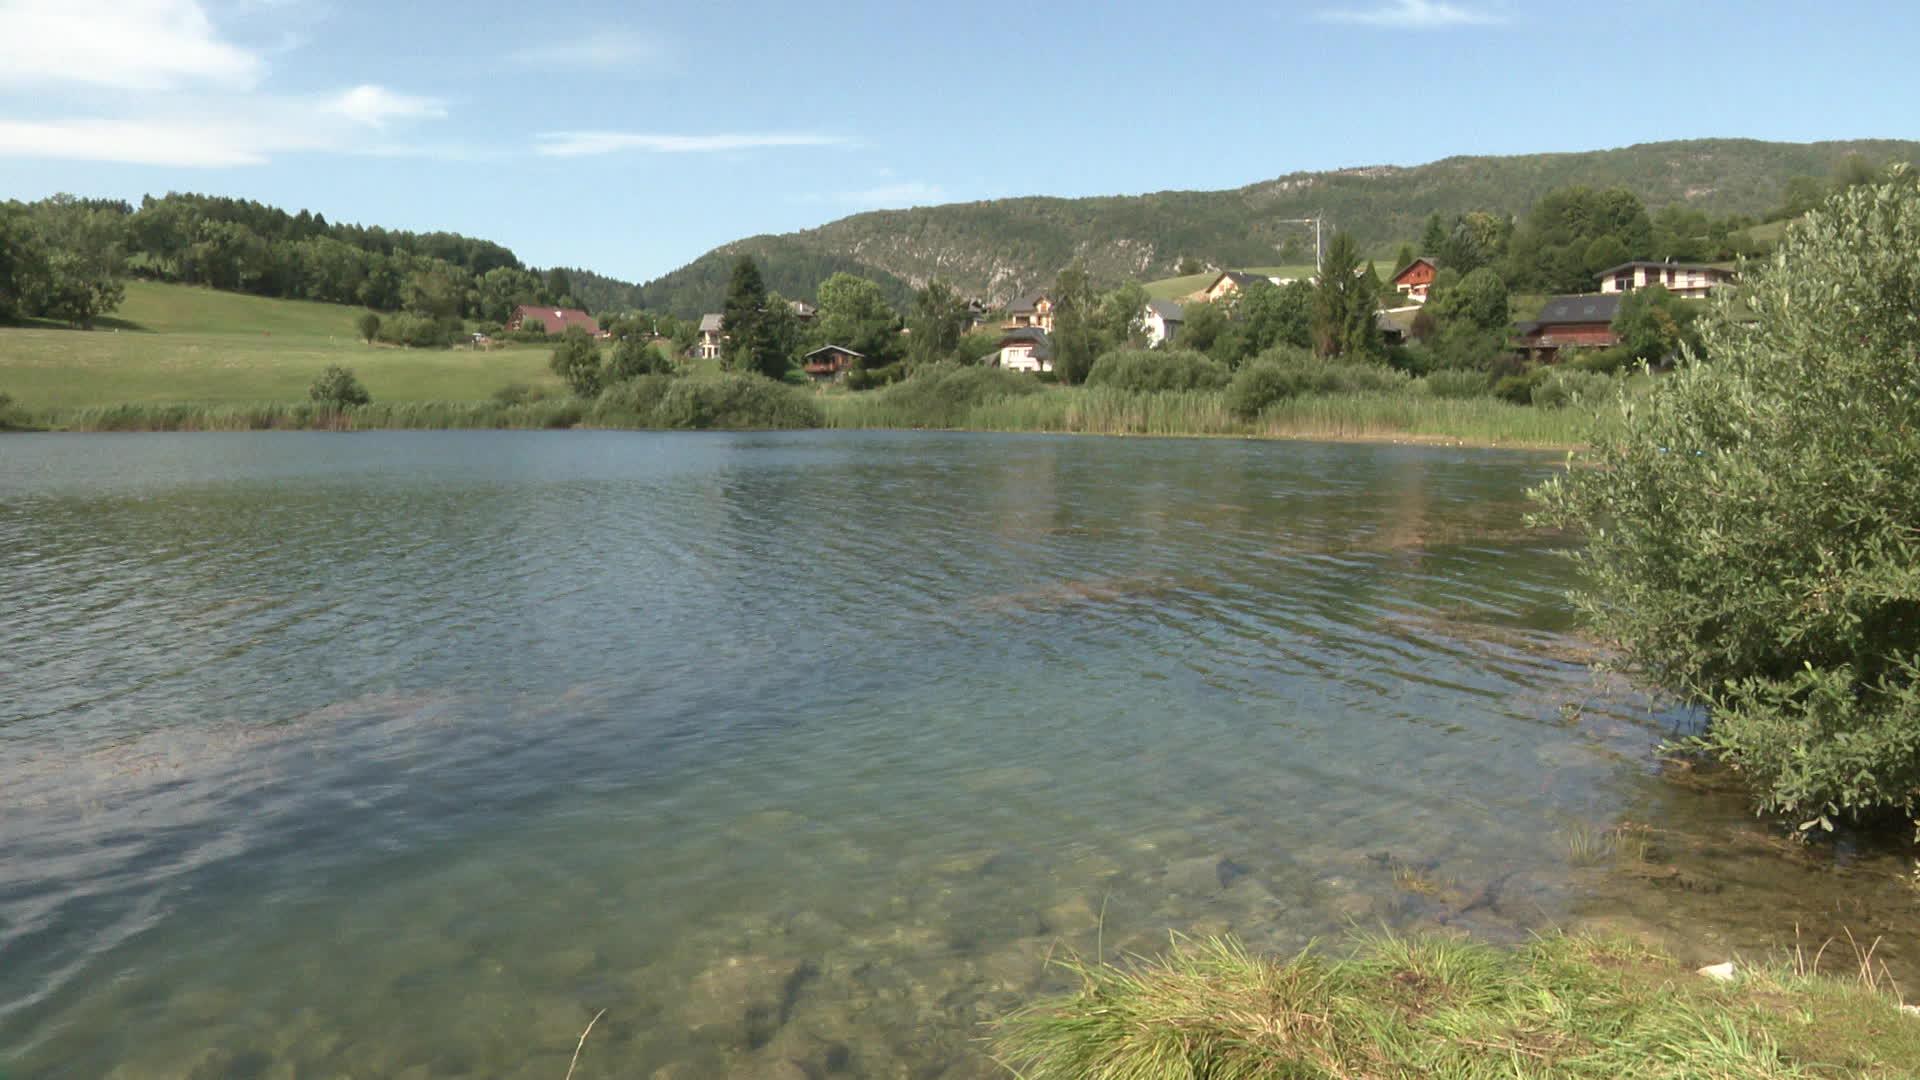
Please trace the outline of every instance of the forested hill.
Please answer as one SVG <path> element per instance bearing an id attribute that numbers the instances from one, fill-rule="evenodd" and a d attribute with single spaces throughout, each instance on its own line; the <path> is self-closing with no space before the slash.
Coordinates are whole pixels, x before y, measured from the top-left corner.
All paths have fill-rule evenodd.
<path id="1" fill-rule="evenodd" d="M 968 294 L 997 301 L 1051 281 L 1057 272 L 1078 257 L 1098 280 L 1153 279 L 1173 275 L 1184 257 L 1219 267 L 1283 264 L 1310 250 L 1310 231 L 1283 221 L 1323 213 L 1330 224 L 1352 232 L 1364 250 L 1383 253 L 1417 238 L 1428 215 L 1482 210 L 1521 215 L 1542 193 L 1570 185 L 1628 188 L 1652 210 L 1678 203 L 1716 215 L 1761 215 L 1781 205 L 1789 182 L 1799 177 L 1828 178 L 1853 156 L 1877 163 L 1920 160 L 1920 142 L 1880 140 L 1796 144 L 1714 139 L 1645 144 L 1605 151 L 1496 157 L 1456 157 L 1416 167 L 1381 166 L 1289 175 L 1234 190 L 1072 199 L 1021 198 L 859 214 L 807 231 L 730 243 L 643 287 L 647 307 L 688 317 L 720 308 L 730 265 L 742 253 L 758 257 L 772 289 L 800 297 L 833 270 L 846 270 L 878 280 L 894 294 L 938 276 Z"/>

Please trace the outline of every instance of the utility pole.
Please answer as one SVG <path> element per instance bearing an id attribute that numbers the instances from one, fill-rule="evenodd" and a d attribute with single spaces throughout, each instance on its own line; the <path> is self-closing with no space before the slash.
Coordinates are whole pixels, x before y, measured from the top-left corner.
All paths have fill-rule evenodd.
<path id="1" fill-rule="evenodd" d="M 1324 248 L 1323 235 L 1324 216 L 1318 213 L 1314 217 L 1295 219 L 1281 219 L 1281 223 L 1310 225 L 1314 226 L 1315 244 L 1315 272 L 1317 278 L 1323 269 Z"/>

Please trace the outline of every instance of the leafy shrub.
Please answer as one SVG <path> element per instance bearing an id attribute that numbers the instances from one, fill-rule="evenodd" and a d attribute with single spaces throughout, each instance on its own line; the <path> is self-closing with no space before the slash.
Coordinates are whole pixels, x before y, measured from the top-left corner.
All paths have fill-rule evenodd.
<path id="1" fill-rule="evenodd" d="M 661 375 L 671 373 L 674 366 L 669 356 L 652 342 L 629 336 L 617 342 L 603 369 L 603 378 L 606 383 L 615 383 L 644 375 Z"/>
<path id="2" fill-rule="evenodd" d="M 1140 393 L 1220 388 L 1228 382 L 1230 374 L 1225 366 L 1198 352 L 1178 349 L 1146 350 L 1125 349 L 1106 353 L 1097 360 L 1087 378 L 1088 386 L 1106 386 L 1121 390 Z"/>
<path id="3" fill-rule="evenodd" d="M 1753 782 L 1759 807 L 1812 823 L 1920 810 L 1920 427 L 1920 356 L 1913 344 L 1920 289 L 1912 254 L 1920 248 L 1920 192 L 1887 185 L 1851 189 L 1791 227 L 1770 262 L 1748 269 L 1743 294 L 1752 319 L 1743 322 L 1723 297 L 1702 329 L 1713 363 L 1685 361 L 1615 425 L 1595 433 L 1593 467 L 1573 470 L 1536 490 L 1541 521 L 1588 532 L 1580 609 L 1644 679 L 1707 706 L 1709 726 L 1691 744 L 1737 767 Z"/>
<path id="4" fill-rule="evenodd" d="M 1617 391 L 1619 385 L 1607 375 L 1561 367 L 1546 369 L 1530 390 L 1530 403 L 1539 408 L 1564 408 L 1582 403 L 1593 404 L 1603 397 Z"/>
<path id="5" fill-rule="evenodd" d="M 732 373 L 710 378 L 671 378 L 652 411 L 653 426 L 678 429 L 775 429 L 819 427 L 823 422 L 822 410 L 809 392 L 754 374 Z M 650 376 L 633 382 L 646 384 L 648 388 L 659 385 L 650 381 L 664 377 Z"/>
<path id="6" fill-rule="evenodd" d="M 1467 399 L 1488 396 L 1492 391 L 1492 380 L 1486 372 L 1467 370 L 1440 370 L 1426 376 L 1419 384 L 1429 396 L 1448 399 Z"/>
<path id="7" fill-rule="evenodd" d="M 654 374 L 642 376 L 614 384 L 603 391 L 594 405 L 593 416 L 596 422 L 605 424 L 644 427 L 660 426 L 655 422 L 655 412 L 674 380 L 672 376 Z"/>
<path id="8" fill-rule="evenodd" d="M 1581 371 L 1610 374 L 1625 370 L 1639 363 L 1632 351 L 1624 348 L 1580 350 L 1575 356 L 1565 362 L 1564 366 Z"/>
<path id="9" fill-rule="evenodd" d="M 547 395 L 545 389 L 533 387 L 524 383 L 512 383 L 497 390 L 491 395 L 492 400 L 502 405 L 513 406 L 530 404 L 544 399 Z"/>
<path id="10" fill-rule="evenodd" d="M 907 425 L 925 427 L 958 427 L 972 408 L 990 401 L 1020 397 L 1042 392 L 1044 388 L 1032 376 L 996 367 L 936 364 L 919 371 L 909 378 L 880 392 L 884 404 L 901 416 Z"/>
<path id="11" fill-rule="evenodd" d="M 351 370 L 339 365 L 329 365 L 309 387 L 309 397 L 313 402 L 334 409 L 344 409 L 370 404 L 371 396 Z"/>
<path id="12" fill-rule="evenodd" d="M 394 313 L 384 319 L 378 329 L 379 339 L 386 342 L 414 348 L 446 347 L 463 335 L 464 328 L 458 319 L 438 319 L 402 311 Z"/>
<path id="13" fill-rule="evenodd" d="M 356 319 L 356 329 L 361 339 L 371 345 L 379 339 L 383 321 L 377 313 L 370 311 L 364 311 Z"/>
<path id="14" fill-rule="evenodd" d="M 1532 405 L 1534 389 L 1548 376 L 1549 368 L 1541 367 L 1518 373 L 1503 375 L 1497 378 L 1494 383 L 1492 393 L 1497 397 L 1515 404 Z"/>
<path id="15" fill-rule="evenodd" d="M 818 427 L 824 422 L 820 409 L 809 391 L 746 372 L 708 377 L 686 377 L 658 374 L 643 375 L 611 385 L 600 394 L 585 417 L 602 426 L 675 429 L 781 429 Z"/>
<path id="16" fill-rule="evenodd" d="M 549 360 L 549 368 L 564 381 L 576 396 L 590 398 L 598 395 L 604 384 L 600 346 L 584 329 L 571 326 L 561 335 Z"/>
<path id="17" fill-rule="evenodd" d="M 1320 359 L 1303 349 L 1282 345 L 1263 354 L 1236 372 L 1226 391 L 1226 405 L 1233 414 L 1250 420 L 1275 402 L 1294 397 L 1342 393 L 1392 392 L 1406 388 L 1410 381 L 1407 375 L 1378 364 Z"/>
<path id="18" fill-rule="evenodd" d="M 856 368 L 846 374 L 845 384 L 849 389 L 858 391 L 875 389 L 902 381 L 906 376 L 906 364 L 896 363 L 876 368 Z"/>

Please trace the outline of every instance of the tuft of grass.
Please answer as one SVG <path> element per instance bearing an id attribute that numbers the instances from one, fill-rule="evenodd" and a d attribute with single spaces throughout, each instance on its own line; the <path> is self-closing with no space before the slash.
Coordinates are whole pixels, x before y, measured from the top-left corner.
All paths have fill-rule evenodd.
<path id="1" fill-rule="evenodd" d="M 1229 939 L 1175 940 L 1166 957 L 1113 964 L 1061 961 L 1080 981 L 1078 992 L 1017 1011 L 999 1022 L 994 1033 L 995 1055 L 1023 1080 L 1307 1080 L 1466 1080 L 1580 1078 L 1615 1080 L 1805 1080 L 1848 1077 L 1869 1080 L 1920 1075 L 1920 1020 L 1903 1014 L 1898 999 L 1858 978 L 1835 978 L 1783 964 L 1754 969 L 1727 985 L 1694 975 L 1660 952 L 1619 940 L 1553 935 L 1514 950 L 1452 937 L 1406 937 L 1384 934 L 1358 937 L 1342 956 L 1311 950 L 1287 960 L 1258 956 Z"/>

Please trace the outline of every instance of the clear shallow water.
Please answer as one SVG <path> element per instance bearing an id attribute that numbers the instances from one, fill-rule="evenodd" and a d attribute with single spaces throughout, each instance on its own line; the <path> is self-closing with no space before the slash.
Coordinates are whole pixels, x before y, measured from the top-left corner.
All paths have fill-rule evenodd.
<path id="1" fill-rule="evenodd" d="M 19 436 L 0 442 L 0 1068 L 17 1076 L 562 1076 L 582 1027 L 604 1007 L 576 1076 L 989 1076 L 980 1023 L 1059 984 L 1050 950 L 1157 951 L 1169 932 L 1233 934 L 1286 950 L 1352 923 L 1452 927 L 1501 938 L 1546 925 L 1595 925 L 1648 935 L 1703 961 L 1853 929 L 1905 974 L 1919 920 L 1891 859 L 1782 846 L 1728 794 L 1663 775 L 1649 749 L 1685 722 L 1591 676 L 1560 599 L 1570 568 L 1520 522 L 1523 489 L 1558 466 L 1553 457 L 1423 448 L 886 434 L 381 433 L 360 435 Z M 1578 839 L 1627 824 L 1635 858 L 1590 857 Z"/>

